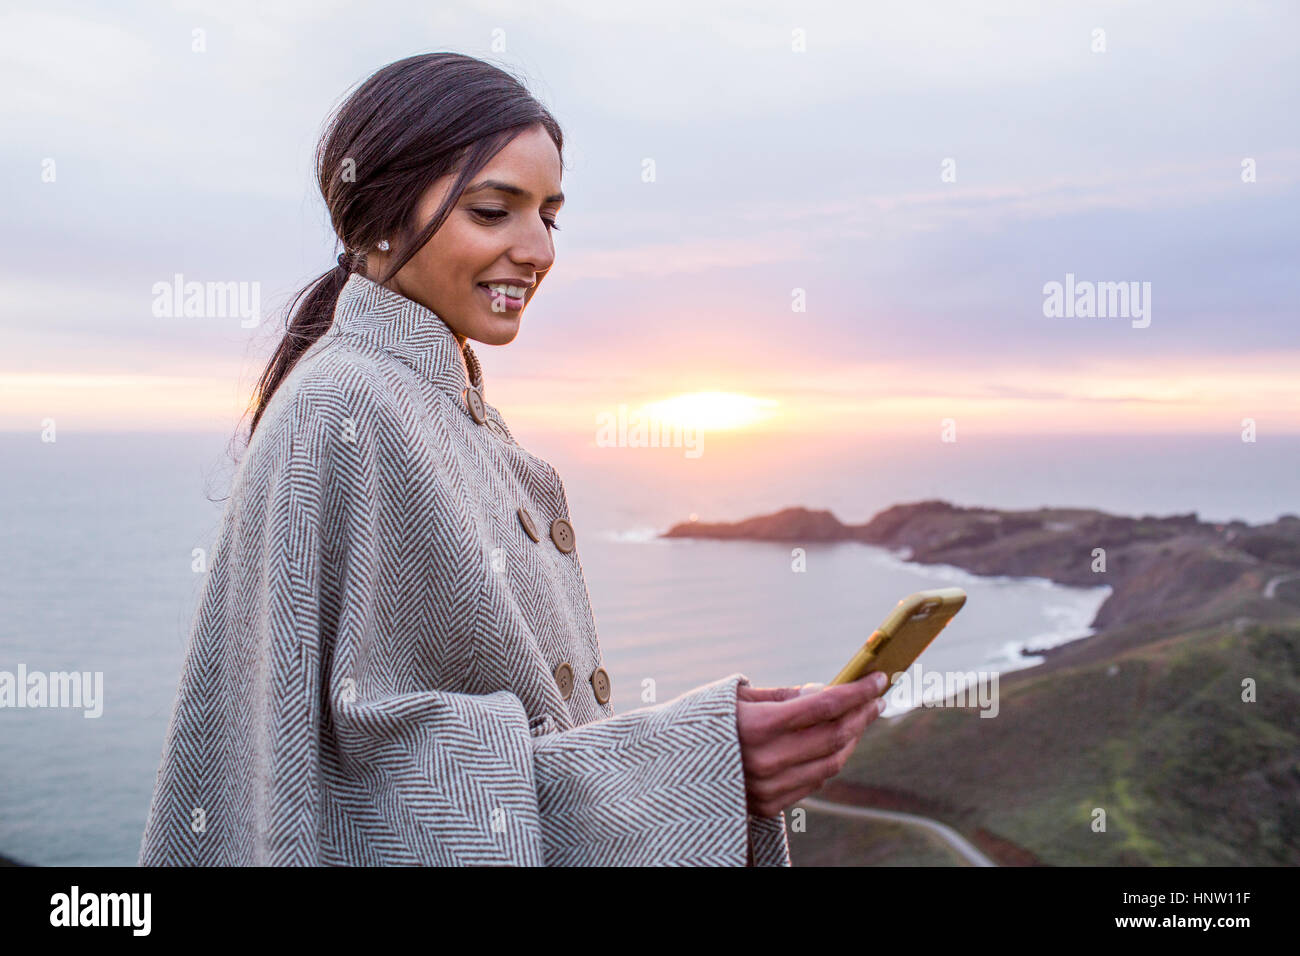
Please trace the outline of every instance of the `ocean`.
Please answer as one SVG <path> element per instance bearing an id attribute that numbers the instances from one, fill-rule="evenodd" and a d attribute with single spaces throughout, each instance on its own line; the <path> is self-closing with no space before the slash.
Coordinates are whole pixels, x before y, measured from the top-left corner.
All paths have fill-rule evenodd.
<path id="1" fill-rule="evenodd" d="M 900 597 L 915 590 L 956 585 L 968 590 L 968 605 L 921 659 L 926 670 L 1003 671 L 1033 663 L 1019 652 L 1083 637 L 1107 590 L 1063 588 L 1038 579 L 979 578 L 952 567 L 913 565 L 882 549 L 851 543 L 807 546 L 803 571 L 794 570 L 790 545 L 656 538 L 657 532 L 695 512 L 704 520 L 728 520 L 796 505 L 831 508 L 843 521 L 862 521 L 889 504 L 931 497 L 1000 507 L 1095 506 L 1130 514 L 1200 511 L 1203 518 L 1269 520 L 1299 503 L 1300 438 L 1245 452 L 1215 438 L 1074 439 L 971 443 L 962 449 L 890 445 L 888 454 L 862 447 L 773 449 L 746 464 L 728 463 L 727 455 L 667 463 L 665 449 L 550 448 L 524 442 L 556 466 L 565 482 L 617 712 L 669 698 L 736 671 L 760 686 L 828 681 Z M 226 434 L 60 432 L 57 443 L 43 443 L 36 432 L 0 434 L 0 529 L 0 671 L 74 671 L 103 673 L 102 715 L 88 719 L 77 709 L 0 708 L 0 854 L 38 865 L 134 865 L 202 577 L 191 569 L 194 549 L 214 546 L 224 502 L 231 470 Z M 892 696 L 887 716 L 901 713 L 909 701 Z"/>

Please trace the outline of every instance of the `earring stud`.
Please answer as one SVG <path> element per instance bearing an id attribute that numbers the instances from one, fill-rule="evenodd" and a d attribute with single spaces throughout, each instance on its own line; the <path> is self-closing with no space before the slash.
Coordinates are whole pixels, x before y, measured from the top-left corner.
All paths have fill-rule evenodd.
<path id="1" fill-rule="evenodd" d="M 390 246 L 388 240 L 384 239 L 379 241 L 377 245 L 378 249 L 385 252 L 389 251 Z"/>

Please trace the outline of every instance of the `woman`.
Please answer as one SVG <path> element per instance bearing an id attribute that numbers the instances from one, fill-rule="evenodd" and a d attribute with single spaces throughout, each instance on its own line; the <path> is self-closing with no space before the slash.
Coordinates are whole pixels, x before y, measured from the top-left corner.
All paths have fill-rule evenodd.
<path id="1" fill-rule="evenodd" d="M 378 70 L 342 104 L 317 151 L 319 185 L 345 253 L 308 290 L 267 370 L 194 625 L 141 850 L 141 864 L 789 864 L 783 810 L 837 772 L 879 704 L 880 684 L 865 680 L 801 696 L 797 688 L 758 690 L 736 673 L 662 704 L 614 715 L 564 486 L 554 468 L 517 444 L 498 410 L 486 402 L 482 372 L 468 339 L 497 346 L 514 340 L 525 307 L 555 259 L 551 231 L 561 205 L 562 133 L 550 114 L 509 75 L 477 59 L 444 53 L 411 57 Z"/>

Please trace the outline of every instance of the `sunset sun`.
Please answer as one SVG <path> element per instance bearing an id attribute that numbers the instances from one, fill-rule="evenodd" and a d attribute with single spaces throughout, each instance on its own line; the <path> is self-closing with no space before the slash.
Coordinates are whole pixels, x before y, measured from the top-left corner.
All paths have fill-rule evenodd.
<path id="1" fill-rule="evenodd" d="M 763 399 L 739 393 L 708 391 L 682 394 L 643 406 L 641 410 L 643 415 L 671 426 L 691 427 L 714 431 L 744 428 L 768 418 L 779 403 L 770 399 Z"/>

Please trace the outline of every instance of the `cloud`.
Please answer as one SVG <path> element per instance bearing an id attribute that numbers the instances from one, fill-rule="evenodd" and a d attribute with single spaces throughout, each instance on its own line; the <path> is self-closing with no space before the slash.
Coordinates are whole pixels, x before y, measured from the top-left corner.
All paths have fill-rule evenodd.
<path id="1" fill-rule="evenodd" d="M 608 279 L 656 277 L 661 278 L 677 274 L 697 274 L 808 259 L 811 255 L 799 238 L 786 233 L 712 238 L 692 238 L 635 245 L 614 249 L 583 249 L 565 254 L 562 261 L 557 258 L 556 276 L 566 282 L 593 279 Z"/>

